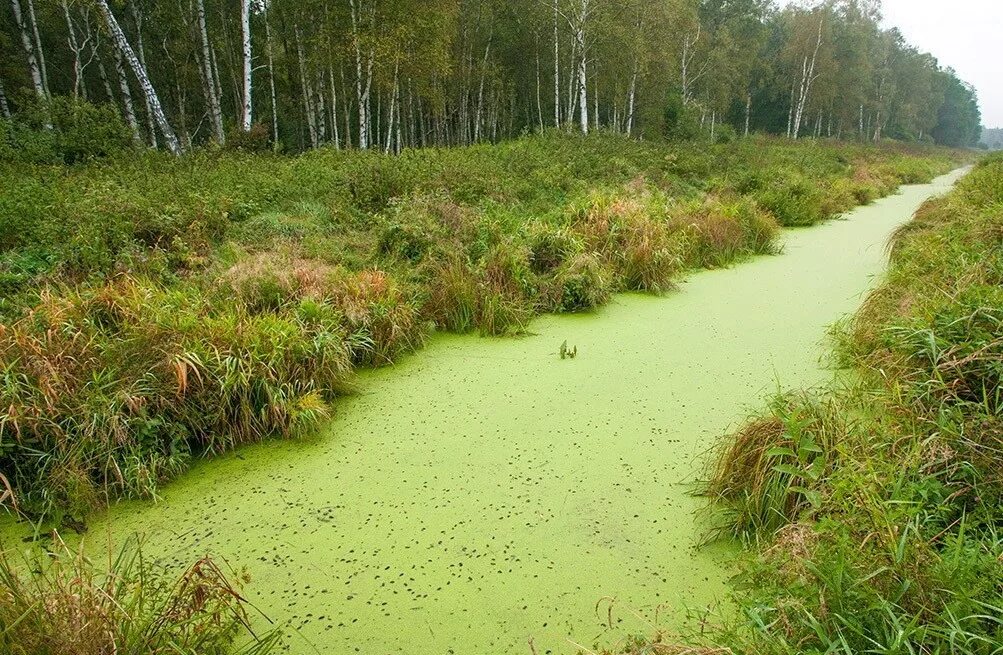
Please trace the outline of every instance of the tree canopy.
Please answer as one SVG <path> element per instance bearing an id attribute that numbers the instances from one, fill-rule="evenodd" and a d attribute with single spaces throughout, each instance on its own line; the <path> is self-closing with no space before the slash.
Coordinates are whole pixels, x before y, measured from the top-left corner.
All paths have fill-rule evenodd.
<path id="1" fill-rule="evenodd" d="M 376 148 L 392 153 L 410 147 L 495 141 L 526 132 L 556 127 L 586 132 L 603 129 L 647 138 L 702 135 L 715 140 L 753 132 L 863 140 L 896 139 L 972 147 L 982 135 L 976 92 L 930 55 L 910 46 L 898 31 L 881 29 L 878 0 L 828 0 L 819 5 L 780 8 L 770 0 L 182 0 L 4 0 L 10 5 L 0 15 L 0 111 L 5 118 L 45 115 L 31 108 L 59 95 L 115 107 L 139 144 L 182 149 L 213 142 L 253 148 L 269 142 L 292 152 L 318 146 Z"/>

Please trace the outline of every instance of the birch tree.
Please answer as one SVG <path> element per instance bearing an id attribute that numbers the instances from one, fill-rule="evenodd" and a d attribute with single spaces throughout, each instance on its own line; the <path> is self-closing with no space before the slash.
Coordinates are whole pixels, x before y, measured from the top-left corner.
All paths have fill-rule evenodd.
<path id="1" fill-rule="evenodd" d="M 38 58 L 36 54 L 36 48 L 33 36 L 30 32 L 19 0 L 11 0 L 11 4 L 15 23 L 20 35 L 21 41 L 26 57 L 31 78 L 36 95 L 40 99 L 45 100 L 47 95 Z"/>
<path id="2" fill-rule="evenodd" d="M 200 63 L 201 75 L 203 79 L 203 91 L 208 109 L 209 118 L 216 143 L 225 144 L 225 135 L 220 98 L 217 92 L 217 83 L 211 61 L 211 53 L 207 27 L 204 0 L 195 0 L 196 16 L 196 21 L 201 52 Z"/>
<path id="3" fill-rule="evenodd" d="M 173 154 L 177 155 L 181 154 L 182 150 L 175 133 L 167 119 L 157 94 L 148 76 L 146 69 L 142 65 L 127 40 L 118 22 L 108 5 L 106 0 L 94 0 L 105 19 L 107 27 L 114 43 L 132 70 L 146 99 L 149 103 L 155 120 L 161 131 L 169 151 Z"/>
<path id="4" fill-rule="evenodd" d="M 241 24 L 242 46 L 243 76 L 243 97 L 241 125 L 242 130 L 246 132 L 250 131 L 252 122 L 252 60 L 251 37 L 251 0 L 241 0 Z"/>

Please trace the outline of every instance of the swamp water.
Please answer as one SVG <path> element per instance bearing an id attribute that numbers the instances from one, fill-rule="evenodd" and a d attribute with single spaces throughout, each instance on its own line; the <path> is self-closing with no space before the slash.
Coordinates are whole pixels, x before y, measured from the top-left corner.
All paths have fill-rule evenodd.
<path id="1" fill-rule="evenodd" d="M 646 620 L 677 628 L 686 612 L 715 607 L 724 596 L 732 551 L 727 547 L 697 548 L 703 529 L 695 512 L 704 502 L 690 495 L 708 448 L 776 388 L 812 386 L 832 376 L 819 365 L 827 325 L 856 308 L 884 266 L 886 238 L 930 196 L 948 189 L 957 173 L 874 203 L 820 227 L 784 232 L 784 253 L 723 270 L 694 273 L 678 292 L 661 297 L 623 294 L 596 314 L 542 317 L 531 324 L 531 337 L 500 339 L 443 335 L 396 366 L 360 374 L 358 395 L 339 401 L 331 425 L 316 437 L 249 447 L 199 466 L 162 490 L 160 502 L 124 502 L 92 520 L 87 539 L 92 555 L 136 532 L 145 535 L 144 553 L 182 566 L 208 551 L 250 571 L 249 600 L 286 630 L 292 653 L 528 654 L 530 637 L 538 654 L 575 652 L 568 639 L 584 645 L 611 644 L 628 633 L 651 633 Z M 558 350 L 565 340 L 579 352 L 575 359 L 559 359 Z"/>

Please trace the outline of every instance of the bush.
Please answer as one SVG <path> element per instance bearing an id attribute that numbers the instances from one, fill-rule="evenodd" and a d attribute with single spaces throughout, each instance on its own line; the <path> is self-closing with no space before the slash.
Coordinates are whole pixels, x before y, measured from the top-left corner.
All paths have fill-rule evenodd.
<path id="1" fill-rule="evenodd" d="M 279 632 L 256 635 L 249 628 L 248 606 L 242 595 L 240 575 L 227 575 L 211 557 L 202 558 L 177 578 L 168 577 L 167 572 L 143 557 L 138 543 L 128 542 L 103 570 L 81 552 L 71 552 L 63 546 L 59 551 L 22 562 L 12 560 L 8 554 L 0 554 L 0 581 L 4 587 L 0 597 L 0 650 L 10 655 L 79 655 L 94 653 L 172 653 L 183 654 L 237 652 L 247 655 L 265 655 L 279 647 Z M 250 639 L 237 650 L 230 649 L 238 638 Z"/>
<path id="2" fill-rule="evenodd" d="M 95 105 L 73 97 L 57 96 L 44 102 L 34 101 L 17 114 L 13 121 L 0 120 L 0 161 L 31 163 L 60 163 L 73 164 L 118 155 L 135 147 L 131 133 L 112 104 Z"/>
<path id="3" fill-rule="evenodd" d="M 262 153 L 269 152 L 272 148 L 270 129 L 265 123 L 254 123 L 248 131 L 237 128 L 232 129 L 228 134 L 226 140 L 226 149 L 233 151 L 252 153 Z"/>

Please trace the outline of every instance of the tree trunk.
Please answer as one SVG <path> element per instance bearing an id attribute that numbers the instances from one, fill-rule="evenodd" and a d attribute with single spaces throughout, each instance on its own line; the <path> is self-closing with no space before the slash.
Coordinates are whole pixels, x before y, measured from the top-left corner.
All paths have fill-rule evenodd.
<path id="1" fill-rule="evenodd" d="M 818 30 L 817 39 L 814 51 L 810 59 L 806 56 L 803 62 L 800 89 L 794 120 L 793 131 L 793 139 L 798 139 L 802 123 L 804 119 L 804 113 L 807 106 L 811 86 L 815 78 L 815 68 L 819 51 L 822 41 L 822 32 L 824 19 L 824 15 L 820 20 Z"/>
<path id="2" fill-rule="evenodd" d="M 51 95 L 47 72 L 47 68 L 44 53 L 44 49 L 41 42 L 34 7 L 33 0 L 26 0 L 28 11 L 28 18 L 37 52 L 38 62 L 40 69 L 42 83 L 46 96 Z"/>
<path id="3" fill-rule="evenodd" d="M 125 119 L 133 134 L 133 138 L 137 145 L 142 143 L 142 140 L 136 116 L 131 92 L 126 74 L 124 58 L 120 50 L 115 48 L 115 66 L 121 92 Z"/>
<path id="4" fill-rule="evenodd" d="M 576 37 L 578 40 L 579 58 L 578 63 L 578 93 L 581 124 L 581 130 L 583 134 L 588 134 L 589 130 L 589 115 L 587 89 L 587 54 L 585 48 L 585 40 L 584 27 L 583 25 Z"/>
<path id="5" fill-rule="evenodd" d="M 384 146 L 385 155 L 391 153 L 395 124 L 395 108 L 398 101 L 399 93 L 399 61 L 395 62 L 392 94 L 390 103 L 388 124 L 386 140 Z"/>
<path id="6" fill-rule="evenodd" d="M 638 65 L 635 59 L 628 95 L 628 102 L 626 120 L 626 126 L 625 131 L 628 136 L 632 136 L 635 113 L 635 106 L 636 90 L 638 74 Z"/>
<path id="7" fill-rule="evenodd" d="M 318 136 L 318 132 L 311 94 L 310 87 L 308 83 L 307 72 L 301 33 L 299 27 L 294 25 L 294 32 L 295 34 L 303 104 L 312 148 L 317 148 L 319 144 Z"/>
<path id="8" fill-rule="evenodd" d="M 349 0 L 350 7 L 356 68 L 356 86 L 358 106 L 359 133 L 358 144 L 360 149 L 368 149 L 370 144 L 369 131 L 371 119 L 369 114 L 370 104 L 371 86 L 373 74 L 374 56 L 370 53 L 366 68 L 365 80 L 363 76 L 363 61 L 358 24 L 359 20 L 359 9 L 356 0 Z"/>
<path id="9" fill-rule="evenodd" d="M 34 89 L 38 98 L 44 100 L 47 96 L 40 67 L 36 55 L 34 42 L 27 25 L 24 20 L 21 7 L 19 0 L 11 0 L 14 19 L 21 37 L 22 46 L 25 52 Z"/>
<path id="10" fill-rule="evenodd" d="M 137 46 L 136 53 L 139 62 L 144 70 L 148 70 L 146 66 L 145 51 L 142 26 L 143 22 L 143 17 L 139 10 L 136 0 L 129 0 L 128 5 L 136 27 Z M 146 115 L 146 121 L 150 147 L 156 149 L 158 146 L 155 123 L 157 122 L 151 102 L 150 97 L 144 93 L 144 103 Z"/>
<path id="11" fill-rule="evenodd" d="M 73 68 L 74 72 L 73 95 L 75 98 L 80 97 L 82 87 L 83 75 L 81 57 L 82 46 L 80 46 L 76 36 L 76 32 L 72 22 L 69 8 L 66 0 L 62 0 L 61 4 L 66 22 L 68 33 L 67 39 L 70 51 L 73 55 Z M 84 86 L 83 95 L 86 99 L 86 90 Z"/>
<path id="12" fill-rule="evenodd" d="M 746 101 L 745 114 L 744 131 L 744 135 L 746 138 L 749 136 L 750 130 L 751 101 L 751 94 L 747 94 Z"/>
<path id="13" fill-rule="evenodd" d="M 250 131 L 252 122 L 252 59 L 251 38 L 250 17 L 251 11 L 250 0 L 242 0 L 241 7 L 242 44 L 243 66 L 243 99 L 241 127 L 244 132 Z"/>
<path id="14" fill-rule="evenodd" d="M 266 37 L 266 49 L 268 61 L 269 82 L 272 120 L 272 128 L 273 148 L 279 146 L 279 128 L 277 114 L 276 93 L 273 52 L 273 46 L 268 18 L 267 9 L 264 15 L 264 21 Z"/>
<path id="15" fill-rule="evenodd" d="M 106 0 L 95 0 L 105 18 L 110 34 L 118 49 L 131 67 L 150 106 L 157 124 L 160 128 L 170 153 L 177 155 L 181 154 L 182 150 L 174 131 L 167 119 L 156 92 L 146 72 L 126 38 L 118 22 L 111 11 Z"/>
<path id="16" fill-rule="evenodd" d="M 553 0 L 553 9 L 554 13 L 553 20 L 553 38 L 554 60 L 554 124 L 556 128 L 560 128 L 561 124 L 560 78 L 559 34 L 558 15 L 558 5 L 557 0 Z"/>
<path id="17" fill-rule="evenodd" d="M 11 114 L 5 90 L 3 83 L 2 78 L 0 78 L 0 111 L 5 119 L 11 118 Z"/>
<path id="18" fill-rule="evenodd" d="M 202 54 L 201 59 L 202 75 L 205 81 L 205 86 L 204 90 L 214 137 L 219 144 L 225 144 L 225 135 L 220 98 L 217 94 L 217 84 L 214 76 L 210 46 L 208 36 L 204 4 L 204 0 L 196 0 L 196 12 L 201 50 Z"/>

